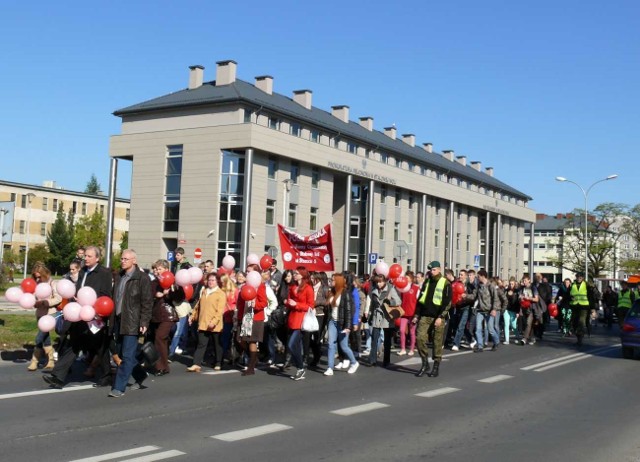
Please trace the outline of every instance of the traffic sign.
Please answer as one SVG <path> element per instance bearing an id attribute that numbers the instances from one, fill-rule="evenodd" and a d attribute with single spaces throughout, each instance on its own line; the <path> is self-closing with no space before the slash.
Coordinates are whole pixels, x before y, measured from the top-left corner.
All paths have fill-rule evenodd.
<path id="1" fill-rule="evenodd" d="M 480 255 L 474 255 L 474 263 L 473 265 L 476 269 L 480 267 Z"/>
<path id="2" fill-rule="evenodd" d="M 277 247 L 273 246 L 270 246 L 267 250 L 267 252 L 270 257 L 275 258 L 277 257 L 279 252 Z"/>
<path id="3" fill-rule="evenodd" d="M 175 256 L 173 251 L 168 251 L 167 254 L 167 261 L 171 262 L 175 261 Z"/>
<path id="4" fill-rule="evenodd" d="M 200 248 L 196 248 L 194 251 L 194 258 L 196 259 L 200 259 L 202 256 L 202 250 Z"/>
<path id="5" fill-rule="evenodd" d="M 368 258 L 369 264 L 376 264 L 378 259 L 378 253 L 373 253 L 373 252 L 368 254 Z"/>

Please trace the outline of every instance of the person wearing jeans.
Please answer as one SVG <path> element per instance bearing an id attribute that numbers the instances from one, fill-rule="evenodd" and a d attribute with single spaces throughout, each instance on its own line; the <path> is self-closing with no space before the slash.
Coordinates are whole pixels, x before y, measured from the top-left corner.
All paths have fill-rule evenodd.
<path id="1" fill-rule="evenodd" d="M 296 381 L 304 379 L 305 371 L 303 357 L 303 333 L 301 330 L 303 319 L 308 310 L 314 308 L 315 304 L 315 299 L 313 287 L 311 283 L 309 271 L 305 267 L 299 266 L 293 273 L 294 284 L 290 285 L 288 297 L 284 303 L 287 308 L 289 313 L 287 322 L 290 333 L 290 337 L 288 343 L 288 348 L 297 371 L 291 378 Z"/>
<path id="2" fill-rule="evenodd" d="M 478 302 L 475 327 L 476 327 L 476 338 L 477 344 L 473 351 L 482 353 L 484 346 L 483 324 L 485 323 L 493 342 L 492 352 L 496 350 L 499 344 L 499 336 L 495 329 L 495 320 L 500 312 L 500 299 L 493 284 L 489 281 L 487 272 L 483 269 L 478 272 L 479 285 L 477 298 Z"/>
<path id="3" fill-rule="evenodd" d="M 326 376 L 333 376 L 333 371 L 337 344 L 339 343 L 343 353 L 348 359 L 350 363 L 348 373 L 354 373 L 359 366 L 349 345 L 349 335 L 353 326 L 352 325 L 353 300 L 351 294 L 351 290 L 347 285 L 345 275 L 337 273 L 333 275 L 333 284 L 332 293 L 329 299 L 328 343 L 328 367 L 324 374 Z"/>

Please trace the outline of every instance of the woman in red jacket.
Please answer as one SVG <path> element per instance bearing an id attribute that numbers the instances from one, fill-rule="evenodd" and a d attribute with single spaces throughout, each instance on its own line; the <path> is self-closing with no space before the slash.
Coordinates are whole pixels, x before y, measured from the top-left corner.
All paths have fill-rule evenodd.
<path id="1" fill-rule="evenodd" d="M 309 272 L 306 268 L 301 266 L 296 268 L 293 274 L 294 284 L 292 284 L 289 291 L 289 295 L 285 303 L 288 310 L 288 327 L 290 331 L 290 335 L 288 343 L 288 347 L 297 370 L 295 375 L 290 377 L 294 380 L 300 380 L 304 379 L 305 372 L 303 359 L 302 355 L 303 351 L 303 335 L 301 327 L 304 316 L 308 310 L 314 308 L 315 300 L 314 290 L 311 284 Z"/>
<path id="2" fill-rule="evenodd" d="M 242 299 L 242 297 L 238 297 L 237 308 L 237 320 L 238 324 L 237 328 L 239 339 L 243 352 L 248 352 L 249 356 L 249 361 L 247 369 L 242 372 L 242 376 L 254 375 L 258 351 L 257 346 L 259 342 L 263 341 L 264 335 L 264 327 L 265 315 L 264 310 L 268 303 L 265 284 L 262 282 L 256 290 L 257 295 L 255 299 L 247 302 Z M 241 329 L 245 310 L 253 309 L 253 320 L 250 335 L 241 335 Z M 258 265 L 249 265 L 246 272 L 255 271 L 261 272 Z"/>

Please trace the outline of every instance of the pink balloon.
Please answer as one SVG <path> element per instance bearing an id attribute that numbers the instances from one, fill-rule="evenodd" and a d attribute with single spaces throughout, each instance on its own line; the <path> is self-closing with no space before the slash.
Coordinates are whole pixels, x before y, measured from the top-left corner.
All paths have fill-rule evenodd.
<path id="1" fill-rule="evenodd" d="M 81 320 L 80 314 L 82 307 L 79 303 L 73 302 L 69 302 L 63 309 L 63 315 L 66 320 L 72 322 L 76 322 Z"/>
<path id="2" fill-rule="evenodd" d="M 92 306 L 86 305 L 87 306 L 82 306 L 79 315 L 81 320 L 87 322 L 92 321 L 95 317 L 96 313 L 94 308 Z"/>
<path id="3" fill-rule="evenodd" d="M 189 271 L 186 269 L 181 269 L 175 273 L 175 283 L 180 286 L 183 287 L 191 284 L 191 280 Z"/>
<path id="4" fill-rule="evenodd" d="M 71 281 L 67 279 L 62 279 L 57 282 L 56 289 L 59 295 L 63 298 L 71 299 L 75 296 L 76 292 L 76 288 L 75 284 Z"/>
<path id="5" fill-rule="evenodd" d="M 262 279 L 261 274 L 257 271 L 250 271 L 246 276 L 246 283 L 253 287 L 257 289 L 260 285 L 262 283 Z"/>
<path id="6" fill-rule="evenodd" d="M 381 261 L 376 264 L 375 269 L 376 273 L 382 275 L 386 277 L 388 275 L 389 271 L 389 265 L 383 261 Z"/>
<path id="7" fill-rule="evenodd" d="M 52 331 L 55 327 L 56 322 L 56 318 L 50 315 L 46 315 L 41 317 L 38 321 L 38 327 L 40 331 L 44 332 L 48 332 Z"/>
<path id="8" fill-rule="evenodd" d="M 222 265 L 225 269 L 230 270 L 234 269 L 236 264 L 235 259 L 232 255 L 227 255 L 223 258 L 222 263 Z"/>
<path id="9" fill-rule="evenodd" d="M 36 298 L 33 294 L 29 293 L 23 293 L 20 297 L 19 301 L 18 302 L 21 307 L 25 309 L 29 309 L 33 308 L 36 302 Z"/>
<path id="10" fill-rule="evenodd" d="M 198 267 L 192 267 L 188 269 L 188 273 L 190 277 L 190 283 L 192 284 L 196 284 L 202 281 L 203 275 L 203 271 Z"/>
<path id="11" fill-rule="evenodd" d="M 50 284 L 45 282 L 41 283 L 39 283 L 36 287 L 34 294 L 38 300 L 44 300 L 49 298 L 52 294 L 52 288 Z"/>
<path id="12" fill-rule="evenodd" d="M 5 296 L 8 301 L 14 303 L 18 303 L 23 293 L 23 291 L 18 287 L 12 287 L 8 289 L 7 289 L 5 293 Z"/>
<path id="13" fill-rule="evenodd" d="M 76 298 L 78 303 L 82 306 L 93 306 L 97 299 L 97 295 L 94 289 L 88 286 L 85 286 L 78 290 Z"/>
<path id="14" fill-rule="evenodd" d="M 247 265 L 254 264 L 259 265 L 260 259 L 257 254 L 253 253 L 252 253 L 247 256 Z"/>

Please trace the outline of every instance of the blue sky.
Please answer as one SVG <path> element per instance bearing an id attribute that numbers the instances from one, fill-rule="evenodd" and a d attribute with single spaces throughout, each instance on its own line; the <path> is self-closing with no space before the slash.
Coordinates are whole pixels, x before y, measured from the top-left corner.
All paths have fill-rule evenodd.
<path id="1" fill-rule="evenodd" d="M 0 133 L 0 179 L 37 184 L 51 179 L 68 189 L 83 190 L 92 172 L 107 191 L 109 135 L 119 133 L 119 119 L 111 115 L 114 110 L 187 87 L 189 65 L 204 64 L 206 81 L 215 78 L 215 61 L 233 59 L 238 62 L 238 77 L 251 82 L 256 75 L 274 75 L 274 90 L 285 95 L 302 88 L 313 89 L 313 105 L 329 111 L 332 105 L 349 104 L 352 118 L 373 116 L 376 130 L 395 123 L 399 133 L 415 133 L 417 143 L 432 142 L 437 152 L 448 149 L 495 169 L 495 177 L 535 198 L 529 205 L 540 213 L 566 212 L 584 205 L 583 195 L 574 185 L 553 181 L 559 175 L 585 186 L 616 172 L 620 178 L 595 186 L 588 198 L 591 207 L 606 201 L 637 205 L 636 180 L 640 174 L 640 156 L 636 149 L 640 123 L 640 26 L 640 1 L 565 0 L 525 2 L 502 0 L 435 2 L 430 0 L 394 2 L 370 1 L 335 1 L 211 2 L 194 0 L 186 3 L 165 1 L 57 2 L 1 2 L 0 11 L 2 129 Z M 120 162 L 118 196 L 129 197 L 130 163 Z"/>

